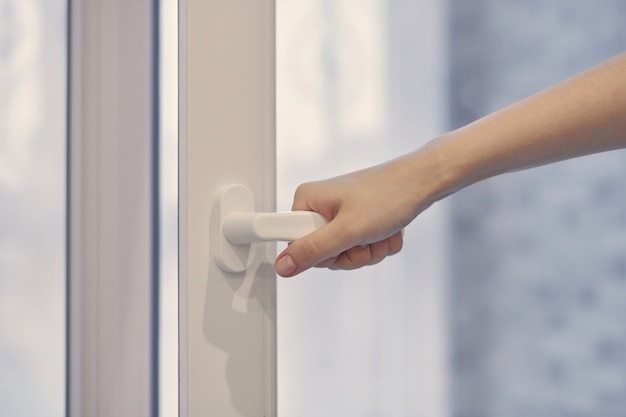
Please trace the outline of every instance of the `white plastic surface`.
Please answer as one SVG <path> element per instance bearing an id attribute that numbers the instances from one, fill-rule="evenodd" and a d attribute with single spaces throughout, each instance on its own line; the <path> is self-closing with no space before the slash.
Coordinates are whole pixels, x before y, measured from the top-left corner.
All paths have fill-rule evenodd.
<path id="1" fill-rule="evenodd" d="M 265 213 L 243 212 L 238 211 L 230 214 L 225 218 L 223 225 L 223 232 L 227 240 L 234 245 L 244 245 L 256 242 L 269 241 L 292 241 L 306 235 L 323 226 L 327 223 L 326 219 L 318 213 L 307 211 L 299 211 L 272 213 Z"/>
<path id="2" fill-rule="evenodd" d="M 242 185 L 231 185 L 223 188 L 219 191 L 214 205 L 219 216 L 220 239 L 214 253 L 215 260 L 222 269 L 228 272 L 241 272 L 246 270 L 252 262 L 254 252 L 252 243 L 267 241 L 292 241 L 308 234 L 325 225 L 328 221 L 319 213 L 308 211 L 299 211 L 272 213 L 254 211 L 255 206 L 253 194 L 248 188 Z"/>
<path id="3" fill-rule="evenodd" d="M 220 417 L 277 416 L 276 275 L 268 261 L 276 252 L 272 242 L 252 246 L 247 254 L 244 249 L 223 244 L 215 196 L 227 184 L 245 184 L 253 193 L 257 211 L 276 212 L 275 81 L 275 23 L 276 5 L 274 0 L 178 0 L 179 18 L 179 256 L 179 416 L 184 417 L 216 416 Z M 238 262 L 251 265 L 243 272 L 229 273 L 218 265 L 216 251 L 219 246 L 228 253 L 241 256 Z"/>

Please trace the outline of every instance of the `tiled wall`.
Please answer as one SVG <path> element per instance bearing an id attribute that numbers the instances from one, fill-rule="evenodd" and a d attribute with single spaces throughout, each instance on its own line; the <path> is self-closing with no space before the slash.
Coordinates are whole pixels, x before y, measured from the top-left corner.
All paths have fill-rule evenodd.
<path id="1" fill-rule="evenodd" d="M 452 281 L 451 290 L 452 392 L 454 417 L 493 417 L 625 416 L 626 408 L 626 151 L 616 151 L 499 177 L 471 187 L 452 197 Z M 462 125 L 626 50 L 626 3 L 620 0 L 592 2 L 581 0 L 490 0 L 480 1 L 452 0 L 450 4 L 451 62 L 451 127 Z"/>

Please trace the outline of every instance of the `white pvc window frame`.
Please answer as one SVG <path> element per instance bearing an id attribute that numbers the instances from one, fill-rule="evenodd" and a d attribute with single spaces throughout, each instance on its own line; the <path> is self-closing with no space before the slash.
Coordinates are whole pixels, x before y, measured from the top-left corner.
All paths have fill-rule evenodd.
<path id="1" fill-rule="evenodd" d="M 227 273 L 218 267 L 211 252 L 221 232 L 213 220 L 214 198 L 221 187 L 232 184 L 241 184 L 253 191 L 257 211 L 275 211 L 276 168 L 275 141 L 275 0 L 179 0 L 179 328 L 180 416 L 276 416 L 276 280 L 272 265 L 276 249 L 273 243 L 259 244 L 251 267 L 243 273 Z"/>
<path id="2" fill-rule="evenodd" d="M 68 127 L 68 241 L 67 383 L 66 414 L 70 417 L 93 416 L 158 416 L 158 411 L 158 152 L 158 0 L 69 0 Z"/>

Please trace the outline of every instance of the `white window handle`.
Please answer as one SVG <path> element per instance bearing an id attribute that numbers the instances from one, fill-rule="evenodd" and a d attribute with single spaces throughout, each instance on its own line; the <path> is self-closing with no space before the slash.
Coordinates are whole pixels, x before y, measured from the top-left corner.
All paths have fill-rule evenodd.
<path id="1" fill-rule="evenodd" d="M 223 187 L 217 194 L 212 216 L 212 226 L 216 228 L 214 234 L 219 234 L 212 239 L 212 250 L 216 261 L 220 268 L 228 272 L 243 272 L 251 265 L 253 258 L 252 243 L 267 241 L 292 241 L 308 234 L 325 225 L 328 221 L 318 213 L 310 211 L 299 211 L 272 213 L 262 212 L 255 212 L 255 203 L 253 194 L 246 186 L 236 184 Z"/>
<path id="2" fill-rule="evenodd" d="M 236 211 L 230 214 L 223 220 L 222 231 L 226 239 L 233 245 L 247 245 L 255 242 L 270 241 L 292 241 L 308 234 L 326 224 L 326 219 L 318 213 L 307 211 L 298 211 L 270 213 Z"/>

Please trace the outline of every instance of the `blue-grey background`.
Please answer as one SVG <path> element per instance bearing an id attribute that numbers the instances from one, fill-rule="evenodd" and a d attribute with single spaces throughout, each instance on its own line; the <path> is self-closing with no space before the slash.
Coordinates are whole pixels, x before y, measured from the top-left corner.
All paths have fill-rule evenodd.
<path id="1" fill-rule="evenodd" d="M 626 214 L 626 150 L 561 163 L 493 179 L 458 193 L 451 199 L 451 292 L 452 400 L 454 417 L 581 416 L 626 416 Z M 618 0 L 586 1 L 552 0 L 503 1 L 499 0 L 451 0 L 450 5 L 450 127 L 458 127 L 626 50 L 626 3 Z"/>

